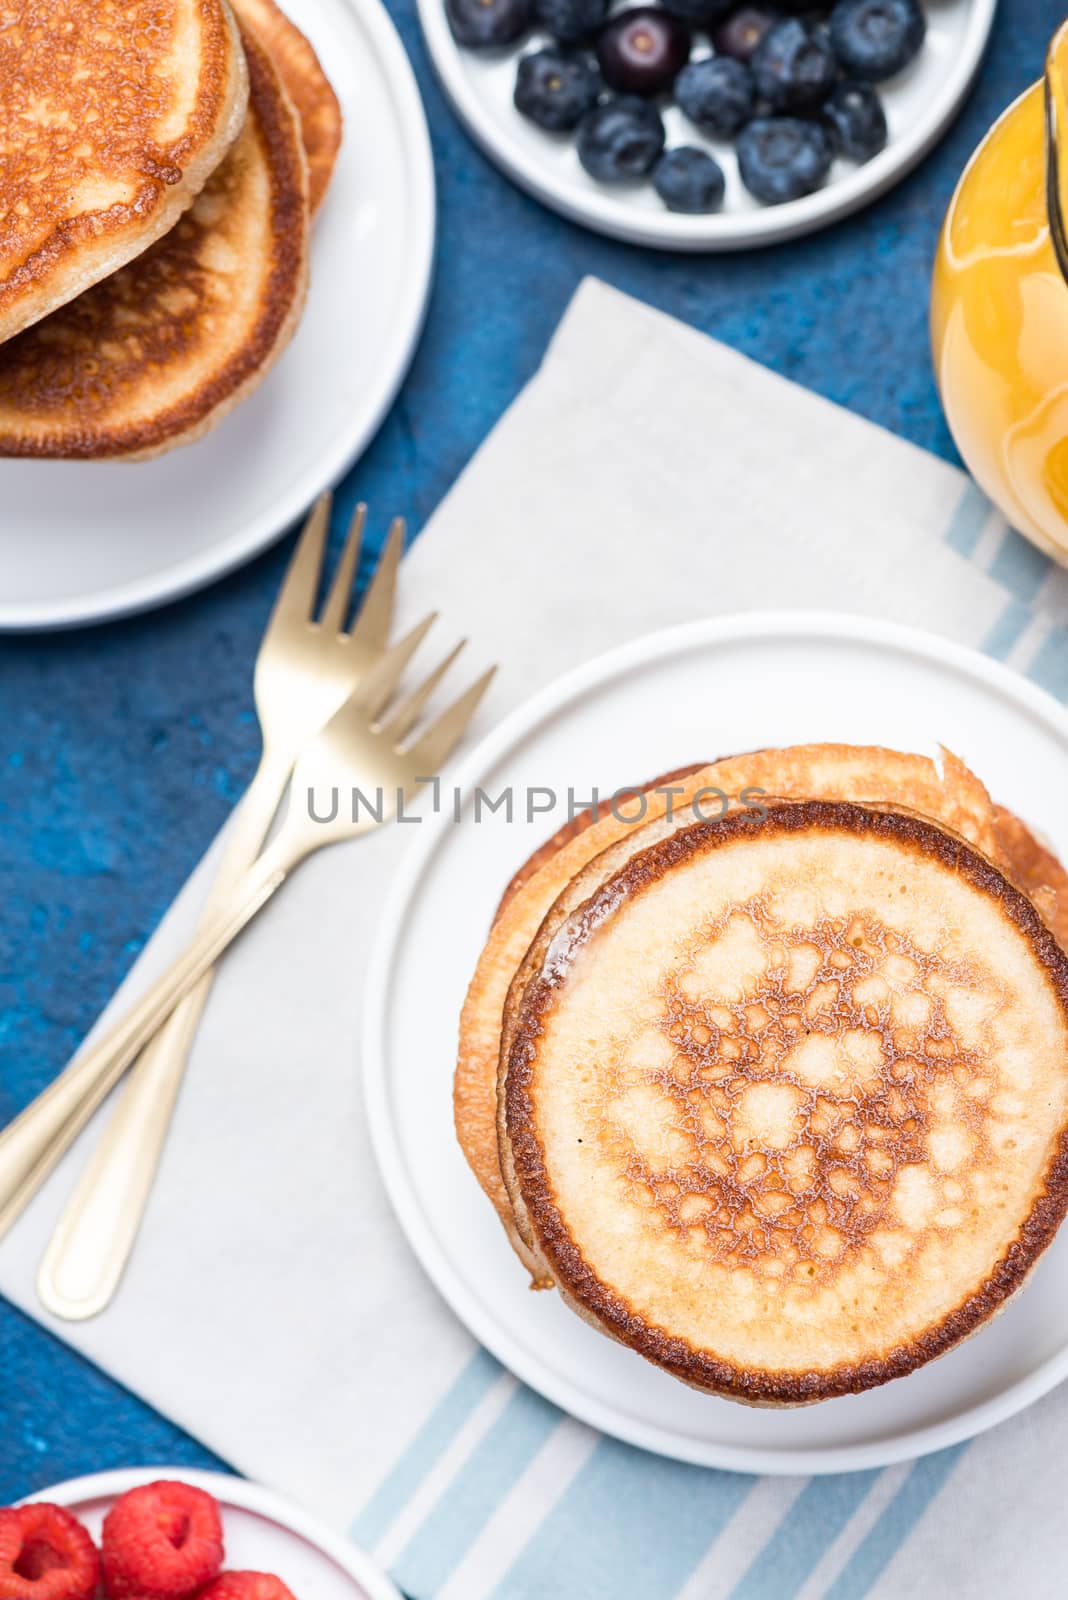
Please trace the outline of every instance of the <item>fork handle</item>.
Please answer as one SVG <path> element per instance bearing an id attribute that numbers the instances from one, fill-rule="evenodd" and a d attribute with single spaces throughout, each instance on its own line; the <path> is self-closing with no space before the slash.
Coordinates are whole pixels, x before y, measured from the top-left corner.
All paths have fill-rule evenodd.
<path id="1" fill-rule="evenodd" d="M 0 1135 L 0 1234 L 18 1216 L 74 1137 L 71 1126 L 76 1132 L 136 1058 L 165 1019 L 284 882 L 296 861 L 282 851 L 279 837 L 240 882 L 225 911 L 193 939 L 187 948 L 104 1038 L 77 1057 Z"/>
<path id="2" fill-rule="evenodd" d="M 214 976 L 209 970 L 177 1007 L 138 1057 L 100 1139 L 83 1170 L 54 1231 L 39 1268 L 36 1287 L 41 1301 L 53 1314 L 73 1321 L 97 1315 L 110 1302 L 124 1271 L 137 1236 L 159 1164 L 190 1051 Z M 200 921 L 206 927 L 226 903 L 226 896 L 256 859 L 285 790 L 291 767 L 287 752 L 276 753 L 268 746 L 234 817 L 219 868 Z M 50 1168 L 84 1126 L 90 1112 L 80 1108 L 50 1154 Z"/>

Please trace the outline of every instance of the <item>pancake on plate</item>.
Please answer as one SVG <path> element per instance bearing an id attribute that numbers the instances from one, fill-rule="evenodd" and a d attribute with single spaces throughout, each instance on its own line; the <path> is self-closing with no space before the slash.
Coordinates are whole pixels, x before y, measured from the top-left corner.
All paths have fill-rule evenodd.
<path id="1" fill-rule="evenodd" d="M 457 1133 L 469 1164 L 494 1206 L 519 1255 L 539 1283 L 542 1273 L 518 1234 L 498 1152 L 498 1076 L 506 1002 L 511 1016 L 530 964 L 516 977 L 526 958 L 535 959 L 532 943 L 559 896 L 566 896 L 580 873 L 610 845 L 633 839 L 638 829 L 666 817 L 669 798 L 656 792 L 658 782 L 634 808 L 621 804 L 595 821 L 589 813 L 564 829 L 516 873 L 477 966 L 462 1011 L 454 1093 Z M 993 804 L 979 780 L 953 755 L 945 751 L 941 772 L 929 758 L 870 747 L 812 745 L 726 758 L 711 765 L 666 775 L 678 790 L 672 809 L 676 827 L 686 821 L 694 795 L 705 789 L 722 791 L 736 800 L 743 789 L 752 786 L 773 795 L 894 803 L 916 809 L 962 835 L 999 860 Z"/>
<path id="2" fill-rule="evenodd" d="M 507 1137 L 534 1247 L 569 1303 L 595 1325 L 693 1386 L 754 1404 L 799 1404 L 862 1390 L 912 1370 L 972 1333 L 1020 1287 L 1068 1208 L 1068 960 L 1025 896 L 969 845 L 916 816 L 838 802 L 805 801 L 682 828 L 637 853 L 565 922 L 523 998 L 506 1074 Z"/>
<path id="3" fill-rule="evenodd" d="M 309 198 L 312 214 L 317 212 L 327 191 L 342 139 L 342 113 L 337 97 L 310 42 L 273 0 L 237 0 L 236 9 L 241 20 L 253 29 L 272 57 L 298 113 L 309 169 Z"/>
<path id="4" fill-rule="evenodd" d="M 195 202 L 169 234 L 138 259 L 0 349 L 0 456 L 143 459 L 199 438 L 258 386 L 295 331 L 304 302 L 308 275 L 309 223 L 307 169 L 296 113 L 268 53 L 249 31 L 243 37 L 250 82 L 249 114 L 240 138 Z"/>
<path id="5" fill-rule="evenodd" d="M 556 987 L 558 978 L 582 943 L 577 928 L 596 903 L 622 905 L 621 882 L 627 872 L 646 872 L 657 852 L 677 848 L 683 834 L 693 834 L 692 798 L 701 789 L 718 789 L 735 797 L 745 788 L 760 788 L 771 818 L 782 812 L 800 815 L 799 809 L 816 795 L 823 802 L 858 801 L 869 832 L 882 826 L 880 818 L 915 869 L 916 850 L 922 873 L 926 874 L 928 903 L 961 892 L 957 879 L 968 879 L 976 927 L 983 925 L 983 936 L 967 944 L 964 924 L 946 934 L 944 949 L 923 951 L 927 966 L 922 983 L 903 966 L 901 969 L 917 991 L 915 996 L 907 984 L 905 996 L 895 996 L 892 989 L 868 1003 L 873 1008 L 859 1032 L 878 1034 L 887 1073 L 906 1058 L 894 1054 L 885 1041 L 894 1034 L 883 1011 L 909 1005 L 946 1009 L 941 995 L 953 967 L 954 1004 L 963 1005 L 962 992 L 971 986 L 975 1007 L 988 1009 L 993 1002 L 996 1017 L 1004 1013 L 1009 1034 L 1023 1015 L 1022 1007 L 1035 1004 L 1035 1019 L 1023 1029 L 1023 1052 L 1048 1045 L 1046 1055 L 1027 1066 L 1035 1074 L 1031 1084 L 1039 1084 L 1037 1099 L 1028 1096 L 1028 1105 L 1011 1111 L 1008 1149 L 1030 1150 L 1035 1158 L 1030 1168 L 1017 1171 L 1014 1195 L 1015 1243 L 978 1226 L 969 1261 L 984 1267 L 967 1291 L 961 1290 L 961 1274 L 945 1276 L 947 1303 L 941 1306 L 940 1315 L 921 1324 L 908 1322 L 907 1307 L 899 1325 L 900 1340 L 862 1351 L 844 1346 L 837 1353 L 810 1349 L 803 1369 L 795 1352 L 781 1367 L 763 1360 L 769 1353 L 753 1349 L 751 1360 L 728 1360 L 725 1366 L 715 1366 L 724 1351 L 706 1340 L 704 1344 L 691 1326 L 695 1349 L 707 1356 L 712 1365 L 702 1364 L 704 1357 L 673 1364 L 655 1353 L 654 1342 L 643 1337 L 626 1341 L 691 1383 L 753 1403 L 789 1405 L 867 1387 L 913 1367 L 950 1346 L 1001 1306 L 1026 1274 L 1021 1251 L 1026 1246 L 1028 1266 L 1047 1243 L 1063 1211 L 1058 1164 L 1061 1160 L 1060 1137 L 1068 1119 L 1068 1102 L 1060 1101 L 1068 1086 L 1068 1035 L 1061 1037 L 1065 1019 L 1060 1017 L 1063 968 L 1068 963 L 1026 895 L 1029 889 L 1048 911 L 1056 905 L 1057 872 L 1064 878 L 1057 859 L 1041 847 L 1024 825 L 1000 808 L 993 806 L 984 786 L 951 754 L 945 752 L 938 766 L 922 757 L 864 748 L 814 745 L 784 751 L 760 751 L 683 774 L 668 775 L 683 792 L 675 798 L 674 816 L 665 816 L 666 800 L 650 791 L 642 808 L 642 821 L 628 821 L 610 815 L 578 818 L 537 853 L 537 861 L 520 869 L 503 903 L 465 1002 L 455 1086 L 458 1137 L 477 1177 L 496 1208 L 520 1257 L 539 1287 L 558 1282 L 564 1294 L 589 1319 L 618 1336 L 619 1328 L 579 1295 L 575 1281 L 592 1282 L 588 1258 L 575 1279 L 568 1276 L 566 1255 L 562 1259 L 552 1241 L 561 1239 L 559 1219 L 530 1203 L 546 1173 L 531 1177 L 529 1141 L 546 1153 L 541 1127 L 533 1113 L 516 1113 L 517 1085 L 534 1061 L 542 1059 L 540 1040 L 546 1035 L 546 1013 L 537 1011 L 538 998 Z M 972 1178 L 965 1182 L 964 1157 L 943 1184 L 945 1168 L 938 1163 L 952 1154 L 953 1139 L 968 1133 L 958 1102 L 965 1077 L 979 1110 L 966 1101 L 972 1132 L 984 1150 L 992 1145 L 990 1128 L 981 1121 L 982 1106 L 1010 1107 L 1011 1087 L 1003 1077 L 1013 1053 L 1002 1049 L 1006 1034 L 992 1031 L 988 1018 L 980 1032 L 996 1059 L 981 1061 L 971 1037 L 963 1052 L 942 1054 L 950 1035 L 933 1032 L 929 1014 L 924 1036 L 918 1041 L 907 1037 L 911 1065 L 907 1086 L 921 1113 L 909 1102 L 907 1116 L 898 1116 L 905 1104 L 897 1077 L 888 1089 L 885 1077 L 873 1082 L 859 1099 L 854 1091 L 832 1134 L 836 1158 L 855 1140 L 857 1150 L 870 1152 L 879 1139 L 897 1141 L 895 1148 L 912 1151 L 899 1164 L 903 1184 L 924 1187 L 921 1170 L 951 1196 L 961 1190 L 963 1215 L 970 1216 L 965 1204 Z M 642 1084 L 625 1123 L 639 1153 L 642 1137 L 652 1149 L 667 1139 L 666 1150 L 679 1157 L 683 1144 L 671 1145 L 679 1126 L 692 1127 L 685 1117 L 680 1125 L 674 1087 L 665 1084 L 663 1059 L 652 1076 L 641 1066 L 641 1051 L 631 1060 L 626 1037 L 606 1033 L 611 1009 L 594 996 L 587 1016 L 586 1057 L 565 1063 L 565 1052 L 553 1056 L 553 1087 L 559 1089 L 569 1074 L 595 1097 L 608 1095 L 607 1080 L 634 1066 Z M 744 1095 L 752 1070 L 746 1054 L 754 1045 L 739 1034 L 717 1051 L 718 1030 L 726 1017 L 699 1022 L 697 1039 L 704 1084 L 712 1082 L 710 1067 L 721 1073 L 720 1086 L 731 1102 Z M 859 1192 L 848 1198 L 846 1175 L 834 1179 L 855 1209 L 868 1208 L 862 1244 L 857 1245 L 872 1283 L 879 1277 L 875 1257 L 870 1254 L 888 1233 L 901 1230 L 897 1176 L 872 1190 L 880 1201 L 881 1209 Z M 602 1165 L 588 1161 L 582 1171 L 587 1197 L 594 1196 L 594 1212 L 602 1200 L 610 1212 L 617 1213 L 621 1195 L 636 1193 L 644 1181 L 628 1156 L 623 1177 L 613 1175 L 610 1153 Z M 797 1305 L 775 1299 L 783 1283 L 794 1281 L 801 1270 L 790 1253 L 796 1243 L 779 1255 L 769 1244 L 762 1254 L 758 1283 L 767 1315 L 794 1318 Z M 860 1043 L 854 1019 L 834 1006 L 814 1020 L 807 1014 L 812 995 L 794 1006 L 794 1017 L 803 1013 L 802 1027 L 809 1026 L 823 1041 L 821 1048 L 863 1053 L 873 1045 Z M 1013 996 L 998 995 L 994 1003 L 989 983 L 1001 981 L 1019 955 L 1001 957 L 999 939 L 1010 949 L 1026 924 L 1024 942 L 1030 953 L 1031 979 Z M 688 1208 L 697 1214 L 699 1191 L 707 1199 L 694 1174 L 701 1165 L 699 1158 L 692 1171 L 669 1165 L 658 1173 L 654 1188 L 661 1197 L 677 1189 L 676 1198 L 690 1196 Z M 777 1084 L 786 1052 L 779 1020 L 765 1022 L 758 1057 L 765 1067 L 754 1074 Z M 663 964 L 631 947 L 628 982 L 632 988 L 648 981 L 651 990 L 663 996 L 673 980 Z M 919 1226 L 907 1258 L 919 1262 L 917 1283 L 930 1271 L 936 1276 L 932 1261 L 939 1260 L 938 1273 L 943 1273 L 938 1228 L 930 1235 L 934 1243 L 921 1241 Z M 691 1222 L 685 1223 L 686 1255 L 696 1253 L 700 1262 L 699 1274 L 721 1270 L 722 1262 L 709 1256 L 705 1237 Z M 842 1222 L 842 1207 L 827 1197 L 836 1192 L 825 1172 L 815 1202 L 817 1222 L 833 1213 Z M 741 808 L 731 813 L 731 826 L 751 841 L 761 813 Z M 861 901 L 872 915 L 872 899 L 858 888 L 865 882 L 861 866 L 849 868 L 860 899 L 850 912 L 850 922 L 861 914 Z M 922 914 L 909 934 L 919 950 L 936 924 Z M 903 1137 L 921 1126 L 937 1135 L 932 1153 Z M 673 1042 L 671 1071 L 693 1073 L 695 1063 Z M 672 1283 L 680 1267 L 670 1248 L 661 1261 L 662 1277 Z M 762 1156 L 767 1171 L 778 1158 L 774 1147 L 749 1146 L 749 1156 Z M 788 851 L 800 863 L 799 826 L 782 823 L 780 829 L 791 828 Z M 830 1279 L 817 1262 L 812 1279 L 819 1277 L 827 1293 L 821 1303 L 825 1311 L 832 1299 Z M 991 1171 L 975 1179 L 990 1214 L 988 1179 L 993 1182 Z M 866 838 L 861 853 L 888 849 L 886 838 Z M 685 1080 L 687 1103 L 711 1091 Z M 787 1232 L 785 1221 L 779 1229 L 764 1231 L 772 1245 L 782 1244 Z M 996 939 L 990 924 L 991 904 L 1000 910 L 1003 926 Z M 818 887 L 825 867 L 798 869 Z M 834 964 L 863 963 L 847 950 L 836 952 Z M 858 840 L 836 840 L 843 861 L 851 848 L 855 854 Z M 915 889 L 903 897 L 915 912 L 925 904 Z M 604 1154 L 604 1137 L 599 1144 L 592 1131 L 577 1135 Z M 805 1087 L 809 1111 L 820 1098 L 813 1083 Z M 769 1212 L 781 1207 L 784 1216 L 790 1211 L 778 1198 L 761 1202 Z M 619 1156 L 619 1126 L 608 1137 L 608 1148 Z M 622 1228 L 636 1227 L 633 1243 L 638 1247 L 641 1231 L 635 1213 Z M 717 822 L 698 825 L 712 836 L 724 825 Z M 1027 1106 L 1038 1116 L 1040 1127 L 1028 1127 Z M 724 1258 L 733 1273 L 740 1258 L 728 1251 Z M 718 1161 L 710 1160 L 702 1182 L 709 1183 Z M 594 993 L 581 981 L 574 992 L 589 998 Z M 919 1304 L 923 1293 L 914 1287 L 905 1297 Z M 872 1155 L 865 1172 L 881 1165 L 881 1156 Z M 886 915 L 900 919 L 900 907 L 894 901 Z M 873 970 L 866 975 L 887 984 L 891 979 Z M 840 981 L 824 973 L 816 986 Z M 830 920 L 840 922 L 847 914 L 841 907 Z M 619 1279 L 608 1272 L 607 1282 L 620 1289 Z M 943 962 L 942 975 L 931 965 L 936 957 Z M 956 1133 L 949 1130 L 954 1117 L 962 1122 Z M 1041 1148 L 1034 1142 L 1044 1130 L 1046 1144 Z M 724 1008 L 735 1004 L 734 998 L 721 996 Z M 767 1067 L 777 1048 L 779 1065 Z M 675 1229 L 667 1228 L 666 1237 L 677 1242 Z M 952 1117 L 947 1096 L 956 1095 Z M 813 1148 L 819 1156 L 825 1145 L 815 1141 Z M 549 1175 L 549 1188 L 555 1194 L 555 1176 Z M 940 1207 L 948 1217 L 955 1203 Z M 632 1326 L 633 1305 L 624 1320 Z M 1008 932 L 1007 923 L 1018 929 L 1015 937 Z M 734 1053 L 735 1045 L 744 1046 L 741 1057 Z M 901 930 L 892 928 L 894 940 L 902 936 Z M 965 1278 L 971 1269 L 966 1264 L 960 1271 Z M 920 1211 L 909 1212 L 914 1224 Z M 1044 1024 L 1054 1018 L 1053 1032 Z M 1050 1013 L 1039 1021 L 1043 1006 Z M 861 1270 L 853 1261 L 848 1271 Z M 648 1113 L 649 1125 L 644 1128 L 643 1117 Z M 901 881 L 894 886 L 900 899 Z M 738 1270 L 753 1273 L 753 1265 Z M 608 1053 L 605 1066 L 601 1044 Z M 651 1310 L 646 1321 L 656 1322 Z M 781 1014 L 783 996 L 777 994 Z M 630 1000 L 623 1007 L 631 1015 Z M 668 1134 L 664 1134 L 666 1106 Z M 954 1220 L 953 1229 L 959 1232 L 960 1224 Z M 1003 1150 L 997 1162 L 1005 1164 Z"/>
<path id="6" fill-rule="evenodd" d="M 0 36 L 0 341 L 8 339 L 133 259 L 169 230 L 200 192 L 237 137 L 245 117 L 248 88 L 244 57 L 233 16 L 222 0 L 33 0 L 18 0 L 4 12 Z"/>

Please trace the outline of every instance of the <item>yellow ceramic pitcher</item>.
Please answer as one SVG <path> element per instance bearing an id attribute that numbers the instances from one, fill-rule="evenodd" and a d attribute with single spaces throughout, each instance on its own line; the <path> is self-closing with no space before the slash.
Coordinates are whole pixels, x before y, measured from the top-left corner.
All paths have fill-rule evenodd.
<path id="1" fill-rule="evenodd" d="M 1051 43 L 1044 79 L 1019 98 L 995 124 L 965 170 L 947 213 L 936 261 L 931 310 L 933 357 L 942 400 L 955 441 L 973 476 L 1011 522 L 1051 555 L 1068 564 L 1068 242 L 1064 233 L 1068 204 L 1068 26 L 1065 22 Z"/>

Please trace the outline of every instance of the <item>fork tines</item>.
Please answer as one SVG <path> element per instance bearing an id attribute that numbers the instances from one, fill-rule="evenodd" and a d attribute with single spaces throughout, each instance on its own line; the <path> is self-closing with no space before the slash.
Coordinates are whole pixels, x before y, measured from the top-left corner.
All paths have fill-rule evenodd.
<path id="1" fill-rule="evenodd" d="M 317 616 L 316 609 L 330 527 L 333 495 L 328 491 L 321 495 L 307 518 L 289 564 L 272 615 L 272 622 L 306 625 L 312 619 L 326 631 L 342 635 L 350 615 L 354 577 L 357 570 L 367 515 L 367 506 L 361 502 L 355 508 L 333 579 Z M 405 521 L 398 516 L 391 524 L 372 577 L 349 636 L 362 647 L 377 654 L 386 647 L 394 602 L 397 576 L 405 538 Z"/>
<path id="2" fill-rule="evenodd" d="M 420 776 L 430 776 L 436 773 L 450 755 L 464 733 L 497 670 L 495 665 L 486 671 L 426 729 L 413 741 L 403 747 L 406 759 L 422 768 Z M 402 706 L 399 715 L 404 718 L 413 700 L 420 699 L 420 706 L 428 698 L 447 667 L 460 651 L 462 644 L 450 656 Z"/>

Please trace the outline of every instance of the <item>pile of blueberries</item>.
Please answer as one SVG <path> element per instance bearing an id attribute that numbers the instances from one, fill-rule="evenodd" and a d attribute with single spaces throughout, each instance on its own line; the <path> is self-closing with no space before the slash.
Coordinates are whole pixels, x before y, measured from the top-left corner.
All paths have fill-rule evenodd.
<path id="1" fill-rule="evenodd" d="M 772 205 L 799 198 L 824 184 L 836 154 L 860 163 L 880 152 L 887 139 L 886 115 L 874 86 L 897 74 L 917 55 L 925 39 L 926 21 L 920 0 L 841 0 L 814 10 L 811 1 L 666 0 L 610 12 L 611 0 L 444 0 L 450 28 L 459 45 L 482 52 L 501 52 L 537 30 L 550 36 L 550 43 L 520 56 L 513 100 L 519 112 L 550 134 L 573 135 L 581 164 L 595 180 L 616 186 L 650 179 L 668 210 L 696 214 L 719 210 L 726 190 L 723 171 L 709 150 L 695 145 L 667 146 L 661 109 L 670 96 L 697 130 L 713 140 L 734 140 L 741 182 L 757 200 Z"/>

